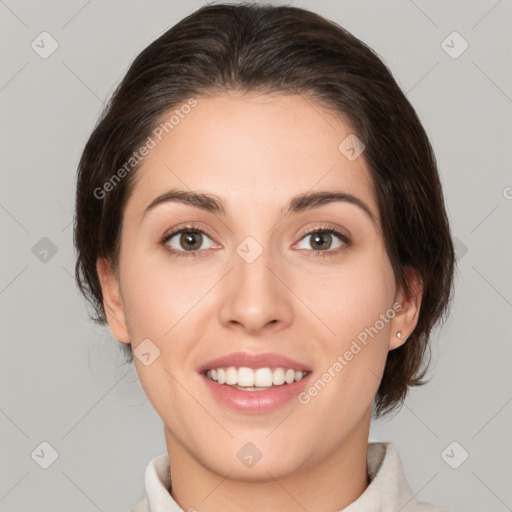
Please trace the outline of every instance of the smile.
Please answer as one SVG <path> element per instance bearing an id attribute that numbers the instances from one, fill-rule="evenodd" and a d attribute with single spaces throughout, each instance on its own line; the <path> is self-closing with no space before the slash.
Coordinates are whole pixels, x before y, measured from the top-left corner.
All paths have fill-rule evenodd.
<path id="1" fill-rule="evenodd" d="M 264 367 L 260 368 L 238 367 L 231 366 L 226 368 L 208 369 L 205 373 L 207 378 L 219 384 L 231 386 L 248 391 L 258 391 L 267 390 L 275 386 L 288 385 L 301 380 L 306 376 L 308 372 L 289 368 L 288 369 L 280 367 L 276 368 Z"/>

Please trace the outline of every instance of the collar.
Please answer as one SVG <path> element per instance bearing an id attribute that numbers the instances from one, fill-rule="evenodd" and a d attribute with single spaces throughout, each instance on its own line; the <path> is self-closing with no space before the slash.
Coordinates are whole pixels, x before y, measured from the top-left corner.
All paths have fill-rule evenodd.
<path id="1" fill-rule="evenodd" d="M 369 442 L 367 456 L 367 467 L 370 484 L 359 498 L 339 512 L 442 512 L 431 504 L 416 501 L 415 497 L 406 480 L 401 460 L 397 451 L 391 443 L 383 442 Z M 168 455 L 161 455 L 154 458 L 149 462 L 145 474 L 146 497 L 131 512 L 184 512 L 174 500 L 168 490 L 171 484 L 171 476 Z"/>

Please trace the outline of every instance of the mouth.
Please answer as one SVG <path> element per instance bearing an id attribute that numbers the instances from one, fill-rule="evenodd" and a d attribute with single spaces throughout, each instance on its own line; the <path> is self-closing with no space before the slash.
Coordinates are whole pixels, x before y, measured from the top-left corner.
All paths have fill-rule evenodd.
<path id="1" fill-rule="evenodd" d="M 207 362 L 199 368 L 199 372 L 206 386 L 217 403 L 243 413 L 260 414 L 278 409 L 295 398 L 305 388 L 311 377 L 312 369 L 308 366 L 281 355 L 268 353 L 262 354 L 236 353 Z"/>

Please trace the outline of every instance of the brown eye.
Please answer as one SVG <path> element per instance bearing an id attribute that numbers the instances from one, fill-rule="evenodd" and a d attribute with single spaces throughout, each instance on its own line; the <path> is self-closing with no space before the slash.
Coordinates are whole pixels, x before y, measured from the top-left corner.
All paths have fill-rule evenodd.
<path id="1" fill-rule="evenodd" d="M 310 232 L 303 236 L 301 243 L 306 239 L 306 245 L 309 245 L 311 249 L 307 247 L 298 247 L 299 249 L 307 250 L 316 254 L 322 253 L 333 254 L 338 253 L 338 249 L 344 246 L 349 246 L 350 242 L 349 238 L 336 230 L 332 228 L 321 228 Z"/>
<path id="2" fill-rule="evenodd" d="M 209 236 L 201 230 L 195 229 L 182 229 L 173 233 L 172 233 L 165 237 L 162 243 L 169 248 L 170 251 L 174 253 L 183 253 L 194 253 L 207 248 L 209 247 L 204 247 L 204 242 L 207 240 L 211 240 Z"/>
<path id="3" fill-rule="evenodd" d="M 329 249 L 332 243 L 332 235 L 329 233 L 315 233 L 311 235 L 310 234 L 311 238 L 310 242 L 312 247 L 316 250 Z"/>
<path id="4" fill-rule="evenodd" d="M 194 250 L 199 249 L 202 244 L 202 234 L 197 232 L 193 232 L 189 231 L 190 232 L 183 232 L 179 239 L 179 243 L 181 247 L 185 248 L 185 250 Z"/>

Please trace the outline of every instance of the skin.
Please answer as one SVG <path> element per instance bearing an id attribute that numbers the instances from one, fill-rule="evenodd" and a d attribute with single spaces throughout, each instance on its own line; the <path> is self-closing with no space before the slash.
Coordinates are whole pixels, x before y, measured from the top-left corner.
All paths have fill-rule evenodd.
<path id="1" fill-rule="evenodd" d="M 145 158 L 124 212 L 118 277 L 105 259 L 97 263 L 109 326 L 116 340 L 136 347 L 148 337 L 161 353 L 148 367 L 133 357 L 141 384 L 163 423 L 172 476 L 172 496 L 185 511 L 192 507 L 200 511 L 268 511 L 339 510 L 357 499 L 367 487 L 366 460 L 372 403 L 380 382 L 388 351 L 400 346 L 416 326 L 421 299 L 421 280 L 410 268 L 407 277 L 417 292 L 409 299 L 397 288 L 382 236 L 375 193 L 363 155 L 351 162 L 337 148 L 353 130 L 340 115 L 298 95 L 224 94 L 212 97 L 197 97 L 198 104 Z M 397 301 L 403 307 L 307 406 L 293 400 L 274 412 L 254 415 L 231 411 L 211 396 L 196 369 L 206 361 L 234 352 L 277 352 L 312 366 L 315 382 L 349 347 L 360 332 L 371 326 Z M 356 204 L 336 202 L 286 217 L 282 214 L 291 197 L 311 191 L 343 191 L 359 197 L 377 218 L 377 225 Z M 150 201 L 172 188 L 212 193 L 224 199 L 227 215 L 216 214 L 176 202 L 164 203 L 142 216 Z M 191 222 L 208 233 L 197 244 L 204 257 L 177 257 L 167 249 L 187 250 L 179 234 L 165 245 L 162 237 Z M 327 233 L 322 255 L 312 253 L 319 248 L 306 231 L 328 225 L 351 237 L 350 245 Z M 235 248 L 249 235 L 263 247 L 263 253 L 250 264 L 238 255 Z M 236 454 L 247 442 L 253 443 L 263 455 L 251 469 L 243 466 Z"/>

